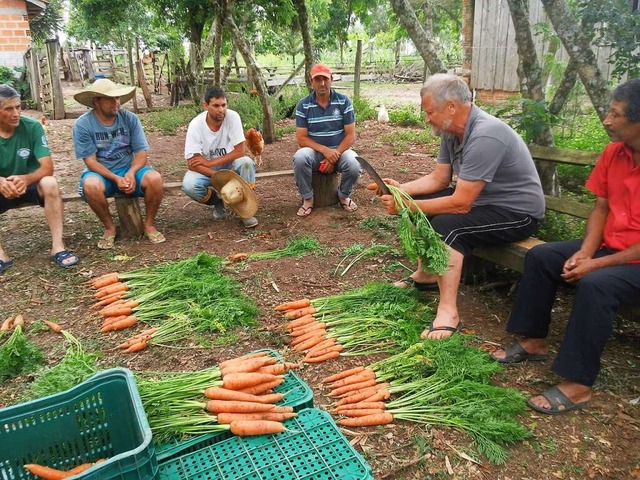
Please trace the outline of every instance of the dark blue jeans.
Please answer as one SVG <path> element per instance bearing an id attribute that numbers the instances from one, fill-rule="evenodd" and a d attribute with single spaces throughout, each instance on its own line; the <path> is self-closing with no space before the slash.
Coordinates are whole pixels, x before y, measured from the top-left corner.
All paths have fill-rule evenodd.
<path id="1" fill-rule="evenodd" d="M 564 338 L 552 367 L 553 371 L 565 379 L 591 387 L 599 374 L 601 355 L 613 328 L 613 324 L 619 304 L 640 304 L 640 264 L 627 264 L 604 268 L 591 272 L 575 284 L 575 296 Z M 582 240 L 541 244 L 531 249 L 525 257 L 525 268 L 507 327 L 507 332 L 533 338 L 546 338 L 551 320 L 551 311 L 559 284 L 569 285 L 560 276 L 564 262 L 580 248 Z M 602 247 L 594 257 L 601 257 L 615 253 Z"/>

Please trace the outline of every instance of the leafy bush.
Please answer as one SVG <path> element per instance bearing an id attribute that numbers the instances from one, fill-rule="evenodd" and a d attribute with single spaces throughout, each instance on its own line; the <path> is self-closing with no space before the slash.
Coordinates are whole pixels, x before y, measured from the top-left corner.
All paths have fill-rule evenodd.
<path id="1" fill-rule="evenodd" d="M 356 116 L 356 121 L 359 122 L 360 121 L 376 119 L 377 117 L 377 113 L 374 107 L 370 104 L 368 100 L 362 97 L 357 99 L 353 99 L 353 104 Z"/>
<path id="2" fill-rule="evenodd" d="M 586 225 L 586 220 L 570 216 L 559 212 L 547 211 L 543 220 L 539 222 L 537 237 L 545 241 L 566 241 L 580 238 L 584 238 Z"/>
<path id="3" fill-rule="evenodd" d="M 13 69 L 5 66 L 0 66 L 0 84 L 6 84 L 16 89 L 23 99 L 29 96 L 29 83 L 24 79 L 26 71 L 24 67 L 14 67 Z"/>
<path id="4" fill-rule="evenodd" d="M 412 107 L 402 107 L 389 110 L 389 120 L 391 124 L 403 127 L 424 126 L 424 118 L 420 111 L 416 111 L 416 109 Z"/>
<path id="5" fill-rule="evenodd" d="M 572 148 L 582 150 L 599 152 L 603 150 L 610 140 L 608 135 L 596 113 L 593 111 L 588 114 L 576 116 L 569 122 L 561 127 L 556 129 L 554 139 L 556 146 L 566 148 Z"/>

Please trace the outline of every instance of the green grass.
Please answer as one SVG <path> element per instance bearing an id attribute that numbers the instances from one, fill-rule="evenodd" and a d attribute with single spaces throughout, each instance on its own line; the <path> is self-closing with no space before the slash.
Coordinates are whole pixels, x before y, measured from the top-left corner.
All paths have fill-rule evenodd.
<path id="1" fill-rule="evenodd" d="M 186 125 L 198 114 L 202 112 L 202 108 L 191 105 L 184 105 L 155 111 L 140 115 L 141 120 L 145 130 L 149 132 L 160 132 L 165 135 L 176 135 L 179 128 Z"/>
<path id="2" fill-rule="evenodd" d="M 439 144 L 439 139 L 432 134 L 430 130 L 415 130 L 407 129 L 385 134 L 380 137 L 381 141 L 392 146 L 395 155 L 400 155 L 406 151 L 409 145 L 426 145 L 436 148 Z"/>
<path id="3" fill-rule="evenodd" d="M 405 107 L 389 109 L 389 120 L 390 124 L 403 127 L 425 126 L 424 117 L 419 109 L 420 108 L 407 106 Z"/>
<path id="4" fill-rule="evenodd" d="M 603 150 L 610 140 L 608 135 L 596 113 L 592 111 L 588 114 L 584 115 L 576 116 L 565 121 L 563 125 L 556 127 L 554 134 L 554 139 L 556 147 L 571 148 L 582 150 L 599 152 Z"/>

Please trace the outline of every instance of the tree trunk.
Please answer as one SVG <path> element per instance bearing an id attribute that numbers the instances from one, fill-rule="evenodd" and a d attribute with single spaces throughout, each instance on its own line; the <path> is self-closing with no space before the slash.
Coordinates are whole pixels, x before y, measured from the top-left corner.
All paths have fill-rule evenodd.
<path id="1" fill-rule="evenodd" d="M 215 23 L 216 27 L 216 32 L 214 46 L 214 85 L 221 85 L 222 78 L 221 65 L 222 48 L 223 38 L 222 20 L 221 15 L 217 15 Z"/>
<path id="2" fill-rule="evenodd" d="M 526 98 L 538 104 L 545 104 L 544 92 L 542 82 L 542 71 L 537 55 L 529 21 L 529 0 L 507 0 L 512 20 L 515 30 L 515 36 L 519 60 L 518 69 L 521 95 Z M 544 162 L 536 164 L 544 193 L 552 196 L 557 194 L 557 185 L 555 164 L 548 162 Z M 540 118 L 539 131 L 531 141 L 537 145 L 554 146 L 553 133 L 549 124 Z M 523 114 L 527 115 L 527 105 L 523 104 Z"/>
<path id="3" fill-rule="evenodd" d="M 133 48 L 130 36 L 127 40 L 127 48 L 130 83 L 134 86 L 136 85 L 132 52 Z M 137 96 L 134 92 L 134 96 L 132 97 L 133 103 L 133 109 L 136 114 L 139 112 L 138 107 L 137 100 Z"/>
<path id="4" fill-rule="evenodd" d="M 237 48 L 233 43 L 231 51 L 222 72 L 222 75 L 220 81 L 220 85 L 226 85 L 228 76 L 229 76 L 232 67 L 236 57 Z"/>
<path id="5" fill-rule="evenodd" d="M 563 74 L 563 77 L 549 106 L 550 113 L 554 115 L 558 115 L 565 105 L 571 92 L 575 86 L 578 77 L 576 65 L 574 61 L 571 58 Z"/>
<path id="6" fill-rule="evenodd" d="M 436 50 L 432 42 L 431 36 L 427 34 L 420 23 L 413 9 L 410 5 L 407 0 L 390 0 L 391 5 L 398 19 L 405 28 L 414 44 L 424 61 L 430 72 L 434 73 L 441 72 L 446 72 L 446 68 L 443 62 L 439 58 Z"/>
<path id="7" fill-rule="evenodd" d="M 605 79 L 597 64 L 596 56 L 591 48 L 589 34 L 582 29 L 579 21 L 576 21 L 575 15 L 571 12 L 564 0 L 542 0 L 542 4 L 549 19 L 570 57 L 575 63 L 578 74 L 593 105 L 601 121 L 606 117 L 609 107 L 611 92 Z"/>
<path id="8" fill-rule="evenodd" d="M 304 56 L 305 74 L 304 76 L 308 89 L 311 90 L 310 76 L 310 72 L 314 62 L 314 58 L 311 37 L 310 38 L 308 17 L 305 0 L 294 0 L 294 4 L 298 17 L 298 23 L 303 43 Z"/>
<path id="9" fill-rule="evenodd" d="M 231 15 L 226 15 L 225 24 L 238 50 L 241 54 L 245 62 L 248 72 L 255 82 L 263 112 L 263 119 L 262 132 L 265 143 L 272 143 L 275 139 L 275 127 L 273 118 L 273 114 L 267 90 L 266 83 L 260 69 L 251 53 L 251 46 L 245 38 L 238 28 Z"/>

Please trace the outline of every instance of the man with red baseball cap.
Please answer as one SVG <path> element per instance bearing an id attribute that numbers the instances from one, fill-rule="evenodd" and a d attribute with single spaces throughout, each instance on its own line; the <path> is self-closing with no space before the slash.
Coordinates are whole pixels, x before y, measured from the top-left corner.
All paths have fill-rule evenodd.
<path id="1" fill-rule="evenodd" d="M 335 171 L 341 173 L 341 182 L 338 188 L 338 197 L 342 208 L 349 212 L 355 211 L 358 207 L 349 196 L 361 172 L 361 168 L 356 159 L 357 155 L 351 148 L 355 141 L 355 115 L 352 103 L 348 97 L 331 89 L 332 73 L 331 68 L 322 62 L 313 66 L 310 73 L 313 92 L 298 103 L 296 110 L 296 138 L 300 147 L 293 157 L 294 176 L 303 202 L 297 212 L 297 216 L 304 217 L 312 213 L 314 203 L 312 181 L 312 174 L 329 174 Z"/>

